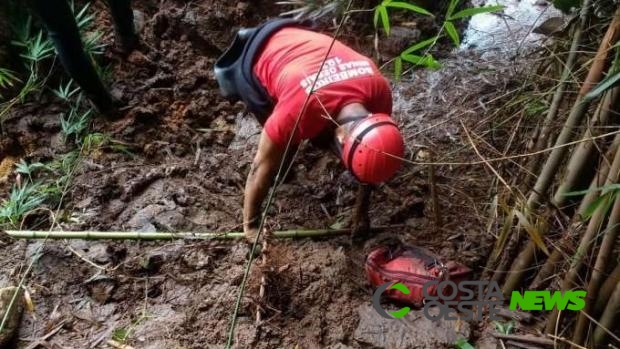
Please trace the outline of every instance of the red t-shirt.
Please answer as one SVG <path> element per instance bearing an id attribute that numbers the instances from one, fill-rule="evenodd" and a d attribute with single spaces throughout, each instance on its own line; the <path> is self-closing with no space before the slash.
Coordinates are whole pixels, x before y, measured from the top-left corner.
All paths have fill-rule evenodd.
<path id="1" fill-rule="evenodd" d="M 285 146 L 293 130 L 296 121 L 333 39 L 326 35 L 298 28 L 283 28 L 269 38 L 254 66 L 254 71 L 258 79 L 275 101 L 273 113 L 269 116 L 264 126 L 265 131 L 271 140 L 278 145 Z M 382 76 L 374 63 L 368 58 L 341 43 L 336 41 L 317 80 L 313 93 L 301 118 L 293 139 L 293 144 L 298 144 L 304 139 L 314 138 L 333 121 L 329 121 L 328 114 L 335 118 L 340 109 L 351 103 L 362 103 L 370 112 L 391 114 L 392 106 L 392 97 L 388 81 Z"/>

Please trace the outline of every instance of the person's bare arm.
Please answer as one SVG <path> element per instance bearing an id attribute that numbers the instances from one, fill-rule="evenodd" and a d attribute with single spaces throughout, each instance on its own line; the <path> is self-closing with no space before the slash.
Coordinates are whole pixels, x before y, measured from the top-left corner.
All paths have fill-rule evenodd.
<path id="1" fill-rule="evenodd" d="M 352 238 L 355 240 L 363 240 L 368 236 L 370 228 L 369 209 L 372 187 L 371 185 L 359 183 L 358 187 L 355 205 L 353 210 L 352 223 Z"/>
<path id="2" fill-rule="evenodd" d="M 247 178 L 245 189 L 243 213 L 244 229 L 247 238 L 253 240 L 257 231 L 259 223 L 261 206 L 272 184 L 283 157 L 285 150 L 278 146 L 270 140 L 265 131 L 263 130 L 260 137 L 257 153 L 251 165 L 250 172 Z"/>

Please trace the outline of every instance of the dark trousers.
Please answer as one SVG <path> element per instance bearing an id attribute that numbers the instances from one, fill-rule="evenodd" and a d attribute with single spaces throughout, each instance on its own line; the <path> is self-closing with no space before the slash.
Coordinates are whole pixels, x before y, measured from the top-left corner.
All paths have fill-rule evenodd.
<path id="1" fill-rule="evenodd" d="M 57 51 L 60 61 L 70 76 L 82 89 L 99 110 L 108 110 L 112 105 L 112 98 L 100 79 L 92 63 L 84 50 L 77 25 L 67 0 L 31 0 L 32 7 L 47 29 Z M 123 44 L 137 39 L 133 26 L 133 14 L 131 7 L 130 0 L 107 0 L 115 25 L 118 40 Z"/>

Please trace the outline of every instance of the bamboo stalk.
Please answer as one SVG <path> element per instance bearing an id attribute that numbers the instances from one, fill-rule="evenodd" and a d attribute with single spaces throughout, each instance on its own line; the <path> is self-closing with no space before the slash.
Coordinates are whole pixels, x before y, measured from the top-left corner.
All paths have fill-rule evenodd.
<path id="1" fill-rule="evenodd" d="M 594 310 L 594 315 L 597 316 L 603 312 L 607 304 L 616 285 L 620 283 L 620 264 L 617 264 L 613 270 L 607 277 L 600 288 L 598 297 L 596 299 Z"/>
<path id="2" fill-rule="evenodd" d="M 603 75 L 609 54 L 620 37 L 620 7 L 618 7 L 615 12 L 610 24 L 603 38 L 592 63 L 592 66 L 586 79 L 579 93 L 579 97 L 585 96 L 592 88 L 596 86 L 601 79 Z M 586 6 L 585 2 L 583 6 Z"/>
<path id="3" fill-rule="evenodd" d="M 575 129 L 579 124 L 586 113 L 589 102 L 583 99 L 583 96 L 588 93 L 592 86 L 599 82 L 602 72 L 592 71 L 595 69 L 602 69 L 602 65 L 598 64 L 598 60 L 602 59 L 600 53 L 601 51 L 605 53 L 605 58 L 608 50 L 609 42 L 602 42 L 599 48 L 599 51 L 584 83 L 581 88 L 577 97 L 577 101 L 573 107 L 556 141 L 554 150 L 550 154 L 536 183 L 528 199 L 526 206 L 528 211 L 532 211 L 540 204 L 541 198 L 545 196 L 561 164 L 567 149 L 561 146 L 569 142 Z M 521 282 L 525 273 L 529 268 L 533 261 L 537 246 L 531 239 L 525 248 L 514 261 L 512 268 L 502 290 L 505 295 L 509 295 Z M 615 28 L 620 26 L 620 12 L 617 11 L 618 16 L 615 16 L 607 32 L 616 33 Z M 581 14 L 581 20 L 586 21 L 590 6 L 590 0 L 585 0 L 582 7 Z M 609 39 L 616 37 L 615 35 L 611 36 L 604 36 Z"/>
<path id="4" fill-rule="evenodd" d="M 600 247 L 591 278 L 588 284 L 587 295 L 585 301 L 585 305 L 578 317 L 572 341 L 578 344 L 583 344 L 585 340 L 586 328 L 589 323 L 589 320 L 586 315 L 591 313 L 594 301 L 597 297 L 604 276 L 605 270 L 608 264 L 608 260 L 613 251 L 616 240 L 618 229 L 620 222 L 620 198 L 616 198 L 602 242 Z"/>
<path id="5" fill-rule="evenodd" d="M 567 291 L 578 285 L 576 285 L 579 273 L 584 263 L 584 258 L 589 252 L 591 247 L 595 244 L 597 235 L 607 215 L 604 203 L 598 206 L 590 220 L 586 230 L 580 241 L 580 243 L 572 260 L 571 265 L 561 285 L 561 291 Z M 613 161 L 605 184 L 609 185 L 617 182 L 620 176 L 620 151 L 617 151 Z M 555 326 L 559 313 L 558 309 L 554 308 L 551 312 L 547 320 L 547 325 L 546 329 L 547 333 L 553 333 L 555 330 Z"/>
<path id="6" fill-rule="evenodd" d="M 268 242 L 266 239 L 263 243 L 261 264 L 262 274 L 260 280 L 259 294 L 258 299 L 258 303 L 256 307 L 256 319 L 255 323 L 257 327 L 262 325 L 262 305 L 265 301 L 265 295 L 267 284 L 267 279 L 265 275 L 268 268 L 268 264 L 267 257 L 269 254 L 268 248 L 269 250 Z"/>
<path id="7" fill-rule="evenodd" d="M 549 109 L 539 132 L 537 129 L 538 136 L 534 146 L 534 151 L 543 149 L 546 141 L 550 138 L 554 123 L 557 119 L 559 107 L 563 99 L 567 83 L 571 77 L 579 49 L 581 45 L 582 35 L 586 25 L 587 17 L 586 11 L 583 7 L 580 16 L 580 21 L 575 30 L 567 59 L 557 87 L 554 93 Z M 531 173 L 537 173 L 540 162 L 540 156 L 532 156 L 527 166 Z M 530 183 L 529 176 L 527 182 Z"/>
<path id="8" fill-rule="evenodd" d="M 593 339 L 595 348 L 601 348 L 608 334 L 605 329 L 616 328 L 613 324 L 616 320 L 620 311 L 620 283 L 617 284 L 601 317 L 598 325 L 594 331 Z"/>
<path id="9" fill-rule="evenodd" d="M 120 240 L 124 239 L 131 240 L 163 240 L 186 239 L 214 239 L 218 240 L 223 239 L 239 239 L 244 238 L 244 232 L 238 232 L 219 233 L 211 232 L 200 233 L 186 232 L 127 232 L 113 231 L 109 232 L 97 231 L 45 231 L 23 230 L 5 230 L 6 234 L 14 238 L 31 239 L 75 239 L 94 240 L 101 239 Z M 272 233 L 275 238 L 304 238 L 338 236 L 351 233 L 351 229 L 315 229 L 313 230 L 291 230 L 277 231 Z M 374 227 L 370 230 L 375 232 L 403 228 L 402 224 L 389 226 Z"/>
<path id="10" fill-rule="evenodd" d="M 583 198 L 571 225 L 560 241 L 555 247 L 550 257 L 545 262 L 537 274 L 531 285 L 531 289 L 541 289 L 550 277 L 554 275 L 564 257 L 563 253 L 568 248 L 571 241 L 578 222 L 585 213 L 588 208 L 598 197 L 598 191 L 595 189 L 603 186 L 607 178 L 609 171 L 610 163 L 620 146 L 620 135 L 617 135 L 607 151 L 599 168 L 599 172 L 592 180 L 587 193 Z"/>
<path id="11" fill-rule="evenodd" d="M 591 140 L 580 143 L 573 153 L 566 167 L 566 174 L 562 182 L 558 188 L 552 200 L 553 206 L 562 207 L 567 199 L 566 193 L 572 190 L 576 190 L 579 182 L 591 177 L 597 158 L 598 152 L 596 152 L 595 141 Z M 608 125 L 615 114 L 615 107 L 620 95 L 620 88 L 613 88 L 610 92 L 605 94 L 605 96 L 601 102 L 599 109 L 591 123 L 586 129 L 582 137 L 584 139 L 589 139 L 602 133 L 596 129 Z"/>

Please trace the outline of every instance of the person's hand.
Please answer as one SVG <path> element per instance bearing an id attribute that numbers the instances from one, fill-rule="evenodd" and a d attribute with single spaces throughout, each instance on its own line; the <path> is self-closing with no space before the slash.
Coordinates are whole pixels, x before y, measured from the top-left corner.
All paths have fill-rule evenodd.
<path id="1" fill-rule="evenodd" d="M 253 244 L 258 234 L 258 227 L 251 227 L 246 225 L 245 227 L 244 225 L 244 237 L 248 243 Z"/>
<path id="2" fill-rule="evenodd" d="M 245 236 L 244 237 L 249 244 L 253 244 L 258 234 L 258 227 L 245 226 L 244 228 L 244 232 Z M 264 227 L 261 235 L 259 239 L 259 243 L 263 240 L 270 236 L 270 232 L 265 228 Z"/>

